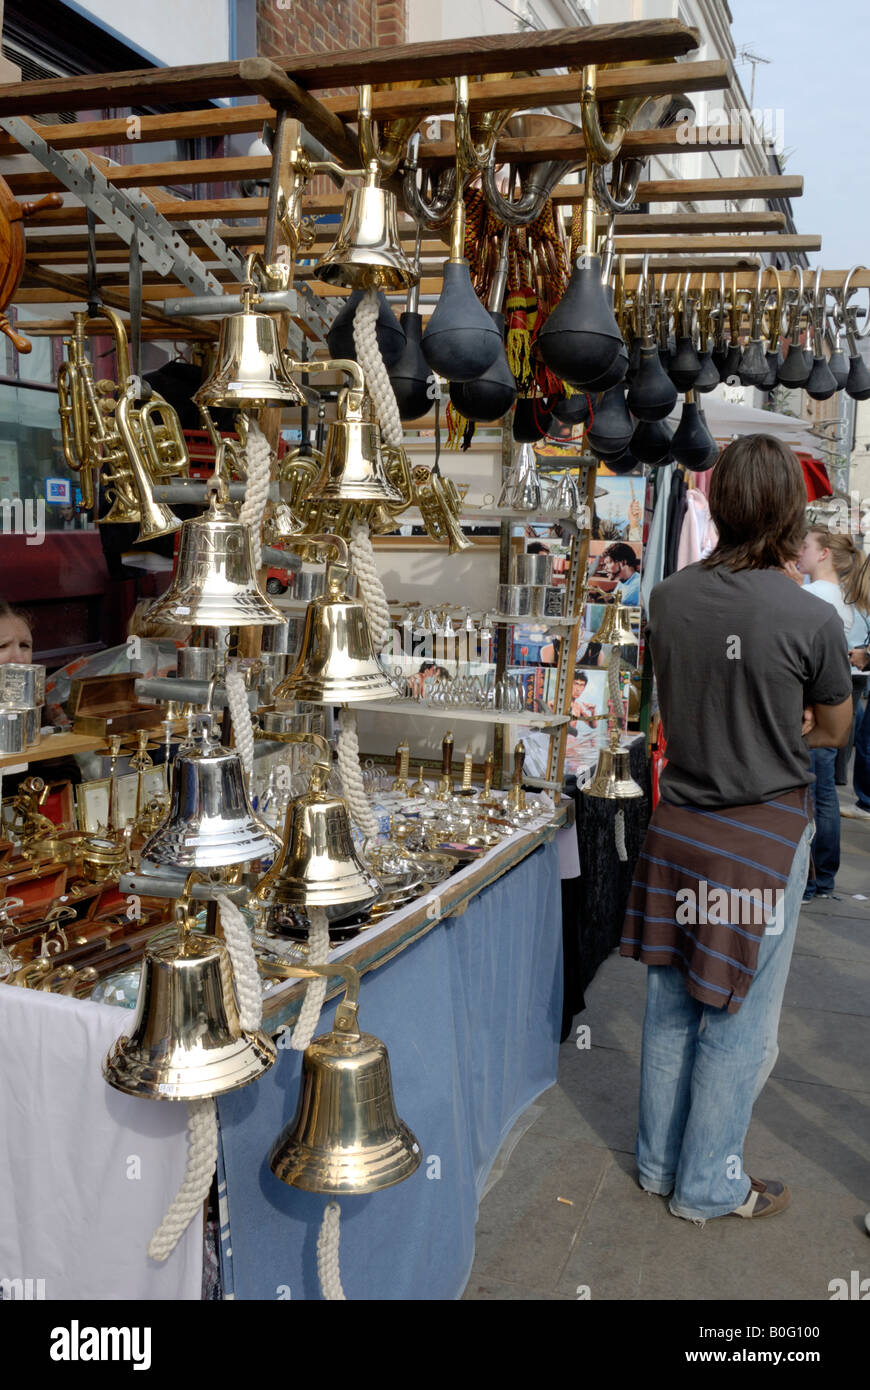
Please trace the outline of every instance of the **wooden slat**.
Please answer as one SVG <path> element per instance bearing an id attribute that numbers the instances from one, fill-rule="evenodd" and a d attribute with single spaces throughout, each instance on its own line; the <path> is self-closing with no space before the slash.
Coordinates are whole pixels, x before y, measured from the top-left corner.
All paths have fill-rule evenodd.
<path id="1" fill-rule="evenodd" d="M 20 302 L 53 302 L 52 299 L 36 301 L 32 299 L 28 300 L 28 295 L 44 293 L 48 290 L 64 298 L 86 303 L 88 299 L 87 282 L 43 267 L 28 267 L 26 279 L 46 288 L 41 290 L 18 289 L 16 300 Z M 168 320 L 161 310 L 146 301 L 179 295 L 180 286 L 174 281 L 165 280 L 158 286 L 143 286 L 143 316 L 165 320 L 170 325 L 178 323 L 181 328 L 192 327 L 198 332 L 202 329 L 202 321 L 188 319 Z M 129 295 L 108 289 L 101 294 L 107 305 L 114 308 L 129 309 Z M 217 337 L 217 330 L 212 328 L 212 336 Z"/>
<path id="2" fill-rule="evenodd" d="M 313 90 L 412 80 L 424 73 L 428 80 L 456 77 L 458 61 L 467 76 L 493 72 L 674 58 L 698 48 L 698 32 L 674 20 L 654 20 L 631 23 L 471 37 L 417 44 L 276 57 L 275 61 L 295 80 Z M 0 116 L 33 115 L 60 110 L 84 110 L 127 105 L 191 103 L 247 94 L 248 88 L 240 76 L 240 62 L 229 62 L 80 75 L 0 86 Z"/>
<path id="3" fill-rule="evenodd" d="M 789 198 L 801 196 L 803 192 L 803 176 L 775 175 L 771 176 L 751 176 L 728 178 L 711 177 L 694 179 L 639 181 L 635 199 L 637 203 L 660 202 L 728 201 L 750 199 Z M 567 184 L 556 186 L 552 195 L 554 203 L 571 204 L 582 201 L 582 187 Z"/>
<path id="4" fill-rule="evenodd" d="M 257 156 L 230 157 L 114 166 L 103 170 L 107 181 L 115 187 L 124 188 L 228 182 L 269 179 L 272 158 Z M 585 147 L 582 134 L 533 138 L 508 137 L 497 141 L 496 163 L 524 164 L 554 159 L 576 159 L 579 164 L 585 160 Z M 629 132 L 623 142 L 622 151 L 625 156 L 643 156 L 684 151 L 676 127 L 665 130 Z M 8 173 L 6 180 L 16 197 L 62 189 L 61 183 L 47 169 L 25 173 Z M 419 166 L 438 168 L 455 162 L 455 146 L 452 140 L 420 144 Z M 741 132 L 725 141 L 718 138 L 717 127 L 711 128 L 711 139 L 704 127 L 698 127 L 690 149 L 695 153 L 743 148 Z"/>
<path id="5" fill-rule="evenodd" d="M 261 97 L 284 107 L 302 122 L 313 137 L 324 145 L 326 150 L 350 169 L 359 165 L 359 150 L 356 136 L 350 133 L 342 120 L 290 77 L 275 63 L 264 57 L 254 57 L 241 60 L 240 75 L 250 89 Z"/>
<path id="6" fill-rule="evenodd" d="M 615 237 L 615 252 L 636 253 L 644 252 L 655 253 L 699 252 L 703 253 L 729 251 L 745 252 L 754 251 L 800 250 L 808 252 L 821 250 L 821 236 L 813 234 L 773 234 L 756 236 L 751 234 L 746 236 L 667 236 Z"/>
<path id="7" fill-rule="evenodd" d="M 665 63 L 633 68 L 604 69 L 597 77 L 599 99 L 609 100 L 641 94 L 653 96 L 677 92 L 726 90 L 733 72 L 725 60 L 719 60 L 676 65 Z M 236 107 L 212 107 L 199 111 L 165 113 L 140 116 L 137 139 L 148 143 L 198 138 L 216 138 L 258 132 L 266 122 L 275 122 L 276 110 L 269 102 Z M 470 86 L 469 107 L 472 112 L 509 107 L 531 109 L 579 102 L 579 77 L 574 73 L 492 80 Z M 455 101 L 453 82 L 415 89 L 374 91 L 372 101 L 373 117 L 381 120 L 417 114 L 421 116 L 453 113 Z M 57 125 L 32 124 L 45 141 L 59 150 L 130 144 L 130 128 L 126 117 L 108 119 Z M 353 121 L 357 112 L 356 94 L 323 98 L 322 106 L 338 117 Z M 20 148 L 12 137 L 0 131 L 0 156 L 16 153 Z"/>

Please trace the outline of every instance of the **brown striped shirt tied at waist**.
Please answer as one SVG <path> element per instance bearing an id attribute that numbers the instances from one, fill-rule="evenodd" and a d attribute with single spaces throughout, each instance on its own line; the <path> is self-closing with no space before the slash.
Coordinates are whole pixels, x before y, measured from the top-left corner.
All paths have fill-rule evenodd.
<path id="1" fill-rule="evenodd" d="M 688 992 L 701 1002 L 737 1013 L 755 977 L 760 941 L 782 903 L 795 851 L 812 817 L 809 787 L 798 787 L 766 802 L 715 809 L 660 801 L 653 814 L 632 883 L 619 953 L 651 965 L 676 966 L 683 974 Z"/>

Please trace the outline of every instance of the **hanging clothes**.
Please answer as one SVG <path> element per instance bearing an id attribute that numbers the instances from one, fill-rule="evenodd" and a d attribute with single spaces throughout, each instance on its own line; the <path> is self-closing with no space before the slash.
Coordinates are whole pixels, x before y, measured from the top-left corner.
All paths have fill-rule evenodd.
<path id="1" fill-rule="evenodd" d="M 671 482 L 677 467 L 673 462 L 656 470 L 655 503 L 644 556 L 641 584 L 641 602 L 644 609 L 648 609 L 649 597 L 654 587 L 664 576 L 665 542 Z"/>
<path id="2" fill-rule="evenodd" d="M 667 529 L 666 533 L 664 575 L 665 579 L 677 571 L 677 556 L 680 533 L 687 506 L 687 498 L 688 486 L 682 473 L 678 470 L 672 478 L 667 517 Z"/>
<path id="3" fill-rule="evenodd" d="M 687 506 L 679 536 L 676 569 L 681 569 L 692 563 L 705 559 L 715 548 L 718 541 L 718 532 L 712 520 L 706 496 L 699 489 L 692 487 L 687 491 Z"/>

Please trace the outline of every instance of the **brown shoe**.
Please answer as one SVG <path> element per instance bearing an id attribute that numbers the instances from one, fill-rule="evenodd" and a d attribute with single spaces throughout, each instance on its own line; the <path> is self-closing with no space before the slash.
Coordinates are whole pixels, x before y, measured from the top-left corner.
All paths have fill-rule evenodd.
<path id="1" fill-rule="evenodd" d="M 729 1214 L 746 1218 L 755 1218 L 777 1214 L 787 1208 L 791 1199 L 790 1191 L 786 1185 L 776 1180 L 764 1181 L 752 1178 L 750 1194 L 744 1203 Z"/>

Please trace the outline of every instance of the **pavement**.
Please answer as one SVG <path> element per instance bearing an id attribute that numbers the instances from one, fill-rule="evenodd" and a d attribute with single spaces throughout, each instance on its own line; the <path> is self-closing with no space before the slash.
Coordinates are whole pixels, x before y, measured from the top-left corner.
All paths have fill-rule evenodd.
<path id="1" fill-rule="evenodd" d="M 646 967 L 613 954 L 603 963 L 586 993 L 586 1009 L 574 1019 L 574 1033 L 560 1048 L 558 1081 L 523 1114 L 502 1147 L 479 1208 L 475 1259 L 464 1300 L 830 1300 L 840 1278 L 857 1293 L 857 1282 L 870 1278 L 870 1236 L 865 1226 L 870 1194 L 870 823 L 842 818 L 842 861 L 834 898 L 803 906 L 781 1019 L 778 1062 L 754 1110 L 744 1152 L 744 1170 L 756 1177 L 785 1180 L 793 1195 L 788 1211 L 760 1222 L 723 1218 L 698 1226 L 669 1214 L 666 1200 L 646 1194 L 637 1187 L 634 1152 Z M 849 789 L 840 787 L 841 804 L 854 804 Z"/>

